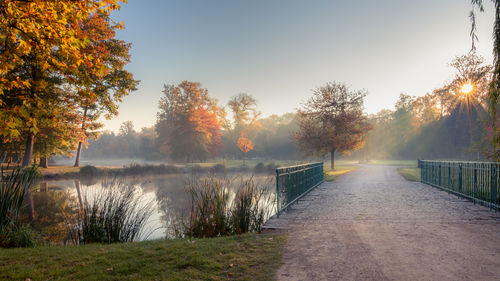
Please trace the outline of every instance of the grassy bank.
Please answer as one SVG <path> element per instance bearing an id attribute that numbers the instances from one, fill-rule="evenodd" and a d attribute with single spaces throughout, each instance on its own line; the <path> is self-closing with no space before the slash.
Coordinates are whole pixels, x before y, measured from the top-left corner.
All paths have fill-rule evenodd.
<path id="1" fill-rule="evenodd" d="M 399 174 L 409 181 L 413 181 L 420 182 L 421 179 L 420 170 L 419 168 L 399 168 L 398 171 Z"/>
<path id="2" fill-rule="evenodd" d="M 169 165 L 161 164 L 157 165 L 145 164 L 134 164 L 122 167 L 85 166 L 80 167 L 66 166 L 54 166 L 47 168 L 39 168 L 45 180 L 46 179 L 75 179 L 81 177 L 88 177 L 104 175 L 116 175 L 139 176 L 147 175 L 170 174 L 178 174 L 194 172 L 213 172 L 220 174 L 231 172 L 267 173 L 274 173 L 275 168 L 279 165 L 272 162 L 257 162 L 252 165 L 248 165 L 242 166 L 231 163 L 229 167 L 223 164 L 211 163 L 183 164 Z"/>
<path id="3" fill-rule="evenodd" d="M 224 237 L 205 239 L 185 239 L 150 241 L 134 243 L 110 244 L 112 245 L 95 244 L 80 246 L 23 248 L 19 249 L 0 249 L 0 280 L 50 280 L 54 279 L 61 280 L 238 280 L 274 280 L 275 271 L 278 267 L 286 238 L 282 235 L 253 235 L 248 235 Z"/>
<path id="4" fill-rule="evenodd" d="M 335 170 L 331 170 L 330 168 L 330 164 L 325 162 L 324 167 L 324 180 L 328 182 L 334 181 L 338 176 L 348 173 L 355 170 L 359 168 L 359 166 L 355 165 L 353 164 L 355 163 L 345 162 L 341 162 L 341 164 L 337 164 L 336 163 Z"/>
<path id="5" fill-rule="evenodd" d="M 245 166 L 248 168 L 254 168 L 257 164 L 262 163 L 265 165 L 272 164 L 279 166 L 291 166 L 308 162 L 309 161 L 278 160 L 247 159 L 245 162 Z M 190 166 L 211 167 L 218 165 L 223 165 L 227 168 L 240 168 L 243 164 L 243 160 L 227 160 L 219 159 L 220 160 L 198 163 L 186 164 Z"/>
<path id="6" fill-rule="evenodd" d="M 367 163 L 368 164 L 380 165 L 395 166 L 407 166 L 416 167 L 417 165 L 417 160 L 374 160 Z"/>

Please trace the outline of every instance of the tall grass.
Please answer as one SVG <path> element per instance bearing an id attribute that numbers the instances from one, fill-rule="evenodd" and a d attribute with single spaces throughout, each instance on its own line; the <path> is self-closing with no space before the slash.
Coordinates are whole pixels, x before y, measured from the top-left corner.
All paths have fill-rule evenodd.
<path id="1" fill-rule="evenodd" d="M 212 177 L 199 180 L 191 180 L 188 184 L 187 189 L 190 195 L 191 207 L 187 222 L 181 219 L 181 230 L 177 229 L 177 236 L 198 237 L 214 237 L 252 232 L 259 232 L 264 222 L 269 216 L 270 210 L 266 205 L 269 194 L 265 187 L 258 187 L 254 182 L 252 178 L 244 180 L 243 178 L 238 182 L 235 191 L 232 185 L 233 181 L 226 179 L 219 179 Z M 230 199 L 230 191 L 234 191 L 234 198 Z"/>
<path id="2" fill-rule="evenodd" d="M 183 222 L 184 234 L 189 237 L 214 237 L 227 235 L 231 232 L 228 222 L 228 212 L 229 196 L 228 191 L 229 181 L 225 179 L 217 179 L 213 177 L 209 177 L 201 180 L 190 179 L 188 191 L 190 195 L 191 203 L 191 208 L 187 224 Z"/>
<path id="3" fill-rule="evenodd" d="M 18 167 L 11 169 L 2 166 L 0 169 L 0 245 L 5 247 L 28 246 L 30 233 L 23 227 L 21 225 L 18 219 L 24 201 L 27 194 L 30 190 L 34 183 L 38 178 L 40 174 L 36 166 L 25 169 Z M 17 239 L 20 235 L 22 239 Z M 27 243 L 22 241 L 28 241 Z"/>
<path id="4" fill-rule="evenodd" d="M 260 232 L 261 228 L 268 216 L 270 210 L 264 205 L 267 200 L 266 196 L 269 194 L 266 189 L 257 187 L 252 179 L 246 180 L 242 178 L 235 195 L 235 197 L 232 203 L 230 211 L 230 225 L 233 233 L 240 234 L 250 232 Z"/>
<path id="5" fill-rule="evenodd" d="M 72 232 L 74 241 L 81 244 L 94 243 L 103 243 L 130 242 L 141 238 L 148 220 L 152 214 L 153 208 L 150 202 L 143 202 L 141 193 L 137 190 L 135 185 L 129 185 L 119 180 L 104 179 L 102 182 L 102 188 L 90 190 L 83 192 L 82 205 L 78 216 L 75 223 L 72 224 L 74 228 Z"/>

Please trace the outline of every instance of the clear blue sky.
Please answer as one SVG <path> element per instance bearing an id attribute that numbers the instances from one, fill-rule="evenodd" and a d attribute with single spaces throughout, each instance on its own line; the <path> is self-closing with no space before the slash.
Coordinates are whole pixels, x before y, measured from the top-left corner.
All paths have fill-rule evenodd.
<path id="1" fill-rule="evenodd" d="M 116 131 L 122 122 L 132 119 L 137 129 L 153 125 L 156 119 L 157 106 L 164 84 L 176 84 L 183 80 L 198 81 L 222 104 L 226 104 L 230 97 L 243 91 L 256 97 L 263 116 L 294 111 L 311 94 L 311 90 L 330 81 L 344 82 L 356 89 L 365 88 L 369 93 L 364 105 L 368 113 L 374 113 L 384 108 L 392 108 L 400 93 L 422 95 L 440 86 L 451 77 L 451 70 L 446 64 L 456 55 L 467 53 L 470 49 L 470 25 L 468 14 L 471 8 L 469 0 L 367 0 L 363 1 L 269 0 L 180 0 L 176 1 L 130 0 L 112 18 L 124 22 L 126 28 L 118 33 L 119 38 L 132 43 L 132 61 L 127 68 L 141 81 L 139 90 L 126 97 L 120 107 L 120 115 L 105 123 L 105 129 Z M 491 35 L 494 15 L 490 1 L 485 1 L 487 12 L 478 15 L 479 44 L 478 51 L 489 63 L 492 59 L 492 46 Z"/>

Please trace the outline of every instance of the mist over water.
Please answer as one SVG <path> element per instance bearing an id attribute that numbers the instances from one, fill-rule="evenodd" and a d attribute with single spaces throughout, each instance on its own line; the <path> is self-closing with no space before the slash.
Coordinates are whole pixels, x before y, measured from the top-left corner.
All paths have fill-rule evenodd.
<path id="1" fill-rule="evenodd" d="M 231 173 L 224 175 L 192 174 L 179 174 L 138 177 L 122 177 L 118 179 L 128 185 L 133 185 L 140 196 L 139 206 L 151 205 L 153 212 L 138 240 L 144 240 L 159 239 L 172 236 L 172 224 L 187 216 L 191 206 L 189 194 L 186 190 L 186 184 L 191 180 L 202 179 L 208 176 L 214 176 L 221 179 L 225 178 L 232 180 L 229 191 L 229 199 L 234 198 L 235 190 L 241 178 L 247 179 L 251 177 L 258 186 L 268 188 L 269 192 L 273 192 L 275 185 L 273 176 Z M 77 209 L 79 197 L 90 196 L 96 192 L 103 192 L 103 178 L 95 178 L 80 180 L 58 180 L 42 182 L 38 191 L 34 193 L 34 206 L 36 214 L 34 225 L 51 244 L 69 243 L 64 225 L 66 221 L 62 218 L 65 212 L 70 212 L 70 208 Z M 270 208 L 274 208 L 274 201 L 272 197 L 266 204 Z M 61 232 L 57 236 L 53 233 L 57 231 Z M 51 208 L 45 207 L 51 204 Z"/>

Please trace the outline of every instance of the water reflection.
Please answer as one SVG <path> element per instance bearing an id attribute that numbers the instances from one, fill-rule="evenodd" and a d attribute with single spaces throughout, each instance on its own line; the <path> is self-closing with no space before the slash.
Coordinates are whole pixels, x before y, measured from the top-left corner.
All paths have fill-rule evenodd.
<path id="1" fill-rule="evenodd" d="M 72 237 L 69 224 L 83 204 L 84 199 L 90 191 L 103 190 L 103 179 L 96 178 L 83 180 L 65 180 L 41 182 L 37 192 L 33 192 L 32 196 L 34 213 L 33 228 L 39 232 L 47 243 L 54 244 L 60 244 L 75 243 Z M 164 238 L 172 230 L 171 225 L 188 214 L 190 207 L 190 198 L 185 186 L 190 179 L 206 177 L 206 175 L 160 175 L 146 177 L 124 177 L 119 179 L 126 184 L 135 186 L 141 192 L 144 205 L 152 201 L 154 210 L 152 215 L 148 221 L 146 229 L 139 240 Z M 253 180 L 258 186 L 265 187 L 273 191 L 274 181 L 274 176 L 253 176 Z M 225 177 L 233 180 L 229 193 L 230 198 L 234 197 L 234 189 L 240 181 L 239 177 L 248 178 L 252 175 L 244 175 L 230 174 Z M 274 206 L 274 198 L 269 197 L 267 202 L 263 203 L 270 207 Z"/>

